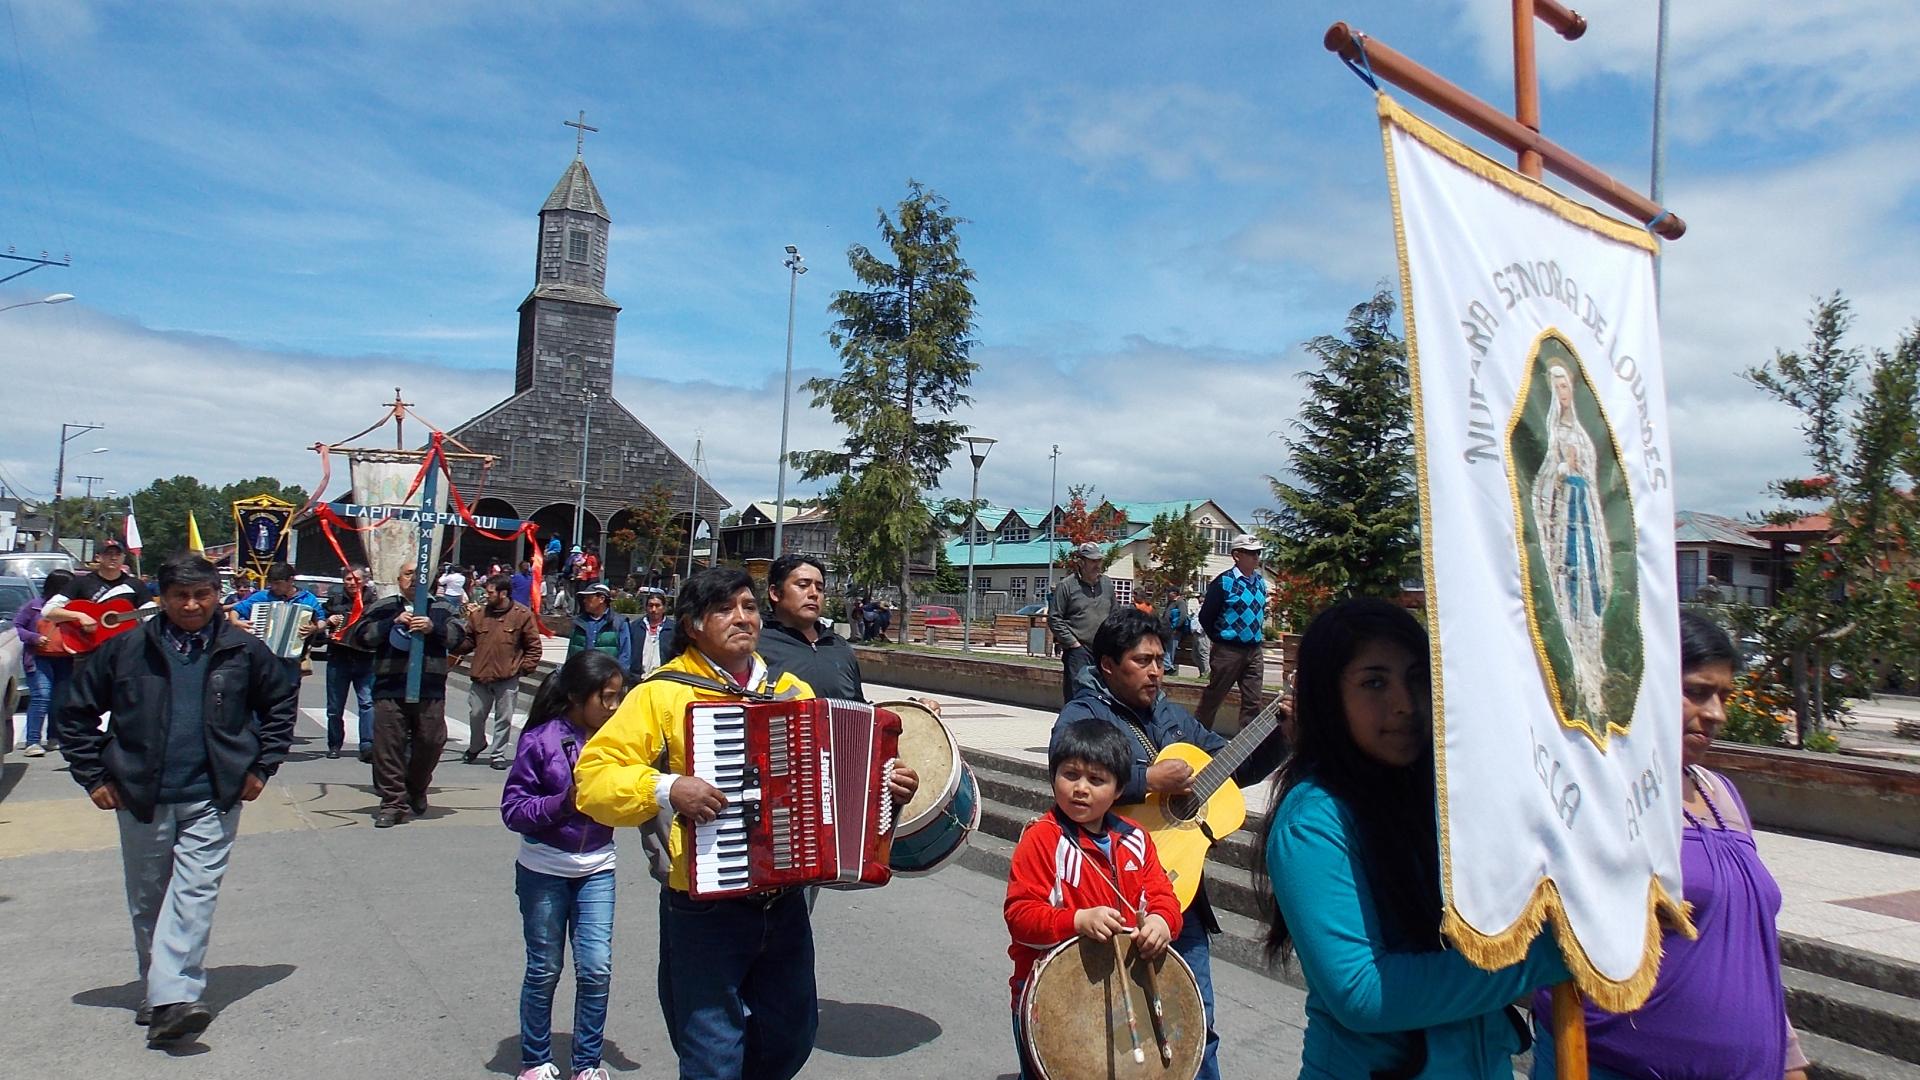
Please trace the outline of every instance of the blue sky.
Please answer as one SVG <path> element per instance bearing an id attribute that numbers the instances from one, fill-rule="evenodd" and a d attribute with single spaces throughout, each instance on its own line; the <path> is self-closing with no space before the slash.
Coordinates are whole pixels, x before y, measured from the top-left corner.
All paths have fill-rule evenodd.
<path id="1" fill-rule="evenodd" d="M 713 481 L 737 503 L 772 493 L 787 285 L 780 248 L 797 243 L 813 269 L 801 282 L 795 362 L 806 375 L 836 366 L 823 335 L 849 243 L 876 243 L 874 217 L 916 177 L 950 199 L 979 282 L 976 404 L 966 421 L 1000 438 L 982 492 L 1002 504 L 1046 501 L 1049 444 L 1062 444 L 1060 487 L 1088 481 L 1117 498 L 1214 497 L 1236 514 L 1265 503 L 1262 475 L 1285 468 L 1281 431 L 1298 403 L 1299 341 L 1339 327 L 1345 310 L 1395 273 L 1377 130 L 1367 92 L 1318 42 L 1328 22 L 1344 17 L 1501 105 L 1512 95 L 1502 0 L 1231 5 L 475 3 L 110 3 L 10 0 L 0 65 L 0 243 L 72 252 L 75 264 L 0 285 L 0 303 L 65 290 L 79 301 L 0 315 L 0 374 L 11 391 L 0 468 L 16 485 L 47 492 L 60 420 L 106 420 L 105 485 L 125 490 L 180 471 L 218 482 L 267 470 L 309 484 L 318 473 L 306 445 L 360 428 L 397 381 L 433 420 L 450 427 L 509 391 L 516 306 L 532 283 L 535 212 L 574 151 L 564 119 L 588 112 L 587 161 L 615 222 L 608 292 L 623 303 L 617 365 L 621 398 L 684 455 L 703 431 Z M 1695 228 L 1668 252 L 1667 335 L 1682 506 L 1739 513 L 1761 506 L 1764 481 L 1799 468 L 1792 421 L 1733 374 L 1801 338 L 1810 297 L 1841 287 L 1856 299 L 1860 343 L 1885 346 L 1920 313 L 1915 88 L 1920 29 L 1900 0 L 1807 0 L 1775 13 L 1726 0 L 1690 0 L 1677 11 L 1669 201 Z M 1548 132 L 1636 185 L 1647 179 L 1653 3 L 1597 0 L 1586 41 L 1541 40 Z M 799 398 L 794 447 L 826 445 L 835 432 Z M 77 395 L 58 375 L 101 383 Z"/>

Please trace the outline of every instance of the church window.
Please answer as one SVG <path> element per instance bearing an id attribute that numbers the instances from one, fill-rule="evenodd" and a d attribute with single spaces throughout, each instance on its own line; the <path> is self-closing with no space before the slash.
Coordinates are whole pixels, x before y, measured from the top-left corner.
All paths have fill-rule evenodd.
<path id="1" fill-rule="evenodd" d="M 1112 580 L 1114 602 L 1123 605 L 1131 605 L 1133 601 L 1134 582 L 1129 579 L 1116 578 Z"/>
<path id="2" fill-rule="evenodd" d="M 1031 542 L 1031 529 L 1019 518 L 1010 516 L 1007 522 L 1003 524 L 1001 531 L 1001 541 L 1009 544 Z"/>
<path id="3" fill-rule="evenodd" d="M 568 248 L 567 257 L 569 261 L 586 262 L 589 258 L 589 235 L 586 231 L 574 229 L 568 231 Z"/>

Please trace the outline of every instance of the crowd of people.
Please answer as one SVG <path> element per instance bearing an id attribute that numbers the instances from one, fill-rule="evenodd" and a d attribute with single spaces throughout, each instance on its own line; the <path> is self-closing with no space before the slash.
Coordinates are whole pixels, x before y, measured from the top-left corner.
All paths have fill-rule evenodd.
<path id="1" fill-rule="evenodd" d="M 728 796 L 688 770 L 684 718 L 689 702 L 824 696 L 864 700 L 858 655 L 822 618 L 825 568 L 805 555 L 775 561 L 763 601 L 744 571 L 715 567 L 685 581 L 668 616 L 664 598 L 650 598 L 643 619 L 610 621 L 604 583 L 584 584 L 566 660 L 542 682 L 516 744 L 500 708 L 539 659 L 539 639 L 507 573 L 483 578 L 480 597 L 443 595 L 421 615 L 411 609 L 412 566 L 395 576 L 400 595 L 375 600 L 359 567 L 323 600 L 270 572 L 268 596 L 314 610 L 316 633 L 330 637 L 328 749 L 340 749 L 347 690 L 372 704 L 361 725 L 385 828 L 420 814 L 444 744 L 447 673 L 460 656 L 473 665 L 468 761 L 486 753 L 507 771 L 500 814 L 517 836 L 515 881 L 527 952 L 520 1002 L 522 1080 L 605 1080 L 600 1055 L 612 983 L 615 829 L 635 825 L 660 890 L 655 991 L 683 1078 L 792 1077 L 810 1057 L 816 1029 L 815 949 L 805 889 L 734 900 L 695 900 L 688 891 L 688 825 L 713 821 Z M 1382 600 L 1343 600 L 1306 627 L 1286 721 L 1233 772 L 1242 785 L 1280 776 L 1257 875 L 1271 897 L 1269 948 L 1306 978 L 1305 1077 L 1510 1077 L 1513 1054 L 1533 1046 L 1535 1076 L 1554 1075 L 1545 989 L 1570 977 L 1553 935 L 1542 934 L 1522 961 L 1497 972 L 1478 969 L 1444 944 L 1427 632 L 1407 610 Z M 168 1043 L 204 1030 L 214 1017 L 203 1001 L 207 937 L 242 806 L 265 790 L 291 746 L 300 667 L 249 632 L 245 616 L 224 608 L 213 566 L 188 554 L 160 567 L 156 616 L 71 667 L 66 695 L 51 708 L 59 746 L 94 805 L 117 814 L 148 1041 Z M 1126 933 L 1144 958 L 1172 949 L 1193 973 L 1206 1010 L 1202 1076 L 1219 1076 L 1227 1044 L 1215 1029 L 1208 937 L 1219 930 L 1203 884 L 1181 905 L 1149 832 L 1114 808 L 1191 792 L 1195 770 L 1160 751 L 1179 743 L 1220 750 L 1206 705 L 1196 717 L 1163 694 L 1170 621 L 1127 604 L 1090 616 L 1101 589 L 1083 561 L 1056 591 L 1067 695 L 1048 742 L 1054 808 L 1028 825 L 1014 852 L 1004 907 L 1016 1005 L 1040 955 L 1073 938 L 1101 944 Z M 1683 834 L 1684 885 L 1699 938 L 1666 937 L 1658 985 L 1638 1013 L 1586 1016 L 1595 1077 L 1709 1076 L 1798 1080 L 1806 1064 L 1785 1014 L 1775 920 L 1781 897 L 1752 843 L 1750 819 L 1733 785 L 1700 763 L 1724 719 L 1737 654 L 1719 626 L 1680 613 Z M 1265 601 L 1260 569 L 1235 542 L 1236 567 L 1209 583 L 1190 628 L 1211 638 L 1216 672 L 1258 710 L 1262 693 L 1243 690 Z M 104 555 L 94 572 L 51 585 L 38 613 L 56 621 L 65 597 L 145 593 Z M 564 1074 L 552 1059 L 551 1005 L 569 946 L 576 977 L 573 1055 Z M 888 797 L 904 806 L 919 785 L 913 769 L 895 769 Z M 1022 1075 L 1038 1075 L 1018 1010 L 1011 1022 Z M 417 641 L 424 657 L 411 687 L 408 659 Z M 1531 995 L 1532 1016 L 1510 1004 Z"/>

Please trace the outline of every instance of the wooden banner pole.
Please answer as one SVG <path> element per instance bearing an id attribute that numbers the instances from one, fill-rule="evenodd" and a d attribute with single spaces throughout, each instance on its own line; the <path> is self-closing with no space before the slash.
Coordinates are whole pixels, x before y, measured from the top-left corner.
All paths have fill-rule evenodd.
<path id="1" fill-rule="evenodd" d="M 1534 15 L 1566 40 L 1576 40 L 1583 36 L 1587 28 L 1587 22 L 1579 13 L 1567 8 L 1556 0 L 1534 0 Z"/>
<path id="2" fill-rule="evenodd" d="M 1515 152 L 1530 150 L 1538 152 L 1544 167 L 1640 223 L 1653 222 L 1652 231 L 1668 240 L 1678 239 L 1687 229 L 1683 220 L 1607 174 L 1375 38 L 1363 35 L 1342 21 L 1332 25 L 1323 37 L 1326 49 L 1358 64 L 1363 57 L 1374 75 L 1389 82 Z"/>
<path id="3" fill-rule="evenodd" d="M 1535 0 L 1512 0 L 1515 98 L 1515 120 L 1538 137 L 1541 127 L 1535 41 Z M 1536 149 L 1524 148 L 1519 151 L 1518 170 L 1524 175 L 1537 180 L 1543 177 L 1542 155 Z"/>
<path id="4" fill-rule="evenodd" d="M 1552 1021 L 1556 1066 L 1556 1080 L 1588 1080 L 1589 1075 L 1586 1031 L 1584 1021 L 1584 1011 L 1579 991 L 1572 981 L 1555 984 L 1552 990 Z"/>

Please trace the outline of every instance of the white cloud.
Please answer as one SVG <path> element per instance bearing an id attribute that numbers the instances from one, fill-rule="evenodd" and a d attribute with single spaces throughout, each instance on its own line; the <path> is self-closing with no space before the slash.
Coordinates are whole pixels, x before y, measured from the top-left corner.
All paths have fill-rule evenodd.
<path id="1" fill-rule="evenodd" d="M 73 444 L 112 447 L 80 470 L 107 477 L 97 489 L 135 490 L 157 478 L 186 473 L 215 485 L 265 473 L 311 488 L 320 474 L 312 443 L 338 440 L 372 423 L 397 384 L 426 420 L 450 428 L 505 397 L 512 383 L 508 370 L 473 370 L 380 356 L 338 358 L 246 347 L 203 335 L 155 331 L 90 311 L 77 303 L 33 312 L 54 319 L 0 319 L 0 383 L 13 388 L 14 419 L 0 445 L 0 469 L 38 491 L 48 492 L 62 421 L 102 423 L 106 429 Z M 1089 482 L 1114 499 L 1213 498 L 1238 515 L 1265 501 L 1262 475 L 1280 468 L 1281 446 L 1270 434 L 1295 412 L 1298 362 L 1282 356 L 1198 351 L 1137 339 L 1114 352 L 1073 357 L 1064 370 L 1057 357 L 1013 349 L 981 348 L 974 406 L 957 418 L 1000 440 L 982 475 L 982 496 L 1001 503 L 1044 504 L 1049 494 L 1050 446 L 1061 445 L 1059 490 Z M 775 372 L 755 387 L 621 375 L 615 389 L 621 401 L 682 457 L 692 460 L 696 437 L 702 440 L 710 481 L 736 504 L 772 497 L 779 436 L 780 375 Z M 834 446 L 840 435 L 825 412 L 811 410 L 799 383 L 816 372 L 797 371 L 790 448 L 800 450 Z M 964 457 L 945 477 L 947 495 L 964 496 L 970 479 Z M 667 370 L 698 370 L 697 357 L 667 357 Z M 789 493 L 809 492 L 790 474 Z"/>
<path id="2" fill-rule="evenodd" d="M 1280 149 L 1272 124 L 1241 96 L 1185 83 L 1100 90 L 1069 90 L 1038 99 L 1029 106 L 1034 136 L 1063 156 L 1100 177 L 1123 179 L 1139 169 L 1160 182 L 1185 181 L 1204 174 L 1237 183 L 1272 176 Z"/>

